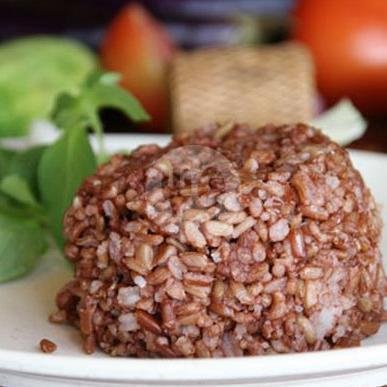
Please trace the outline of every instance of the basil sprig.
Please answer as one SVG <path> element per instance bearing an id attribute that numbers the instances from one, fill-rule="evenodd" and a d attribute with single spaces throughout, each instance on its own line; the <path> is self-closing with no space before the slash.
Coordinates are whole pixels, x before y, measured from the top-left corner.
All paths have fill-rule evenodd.
<path id="1" fill-rule="evenodd" d="M 60 137 L 52 145 L 33 147 L 21 152 L 0 148 L 0 283 L 24 275 L 34 268 L 39 259 L 47 250 L 49 238 L 53 237 L 58 247 L 62 250 L 64 243 L 62 232 L 63 217 L 82 181 L 96 170 L 97 161 L 105 156 L 103 144 L 103 128 L 99 116 L 99 109 L 107 107 L 119 109 L 135 122 L 145 121 L 150 118 L 138 101 L 129 93 L 118 86 L 118 78 L 115 74 L 98 72 L 89 77 L 76 94 L 63 93 L 58 96 L 51 116 L 52 120 L 61 131 Z M 88 130 L 94 131 L 99 139 L 99 154 L 94 153 L 88 137 Z"/>

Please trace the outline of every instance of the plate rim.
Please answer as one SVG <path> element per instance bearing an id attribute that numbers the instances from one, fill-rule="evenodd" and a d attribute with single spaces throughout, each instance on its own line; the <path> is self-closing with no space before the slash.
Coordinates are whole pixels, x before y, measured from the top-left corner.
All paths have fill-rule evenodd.
<path id="1" fill-rule="evenodd" d="M 255 356 L 238 357 L 211 359 L 154 359 L 116 358 L 105 355 L 93 358 L 93 355 L 71 356 L 56 354 L 30 353 L 11 350 L 0 350 L 0 368 L 2 372 L 26 374 L 37 376 L 90 380 L 145 382 L 185 382 L 210 381 L 214 382 L 223 380 L 234 381 L 268 379 L 276 377 L 289 378 L 301 375 L 307 377 L 323 373 L 341 373 L 349 371 L 369 370 L 379 368 L 387 367 L 387 342 L 370 346 L 311 352 Z M 233 373 L 227 376 L 223 373 L 225 369 L 233 369 Z M 281 375 L 277 374 L 279 364 L 281 368 Z M 264 375 L 259 371 L 265 369 Z M 320 368 L 324 363 L 324 370 Z M 152 372 L 148 371 L 151 365 Z M 303 368 L 306 363 L 307 369 Z"/>

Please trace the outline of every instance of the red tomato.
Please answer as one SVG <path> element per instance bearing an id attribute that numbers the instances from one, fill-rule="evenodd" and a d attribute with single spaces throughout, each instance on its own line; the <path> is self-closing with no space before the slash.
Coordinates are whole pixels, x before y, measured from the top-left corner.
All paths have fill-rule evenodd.
<path id="1" fill-rule="evenodd" d="M 122 77 L 122 85 L 139 99 L 152 118 L 150 128 L 155 131 L 164 131 L 167 123 L 169 110 L 167 79 L 167 66 L 174 52 L 174 46 L 166 31 L 143 7 L 137 4 L 130 4 L 120 11 L 108 28 L 101 47 L 101 58 L 102 64 L 106 69 L 120 73 Z"/>
<path id="2" fill-rule="evenodd" d="M 318 86 L 329 102 L 333 102 L 342 97 L 347 96 L 365 113 L 374 114 L 387 113 L 387 0 L 299 0 L 295 9 L 294 38 L 308 45 L 315 60 Z"/>

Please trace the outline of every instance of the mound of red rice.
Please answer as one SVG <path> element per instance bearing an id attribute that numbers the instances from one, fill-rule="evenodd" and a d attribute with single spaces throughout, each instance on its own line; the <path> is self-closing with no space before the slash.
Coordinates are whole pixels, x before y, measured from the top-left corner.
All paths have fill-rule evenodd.
<path id="1" fill-rule="evenodd" d="M 304 125 L 275 127 L 267 126 L 257 131 L 241 125 L 230 127 L 208 127 L 189 135 L 177 137 L 164 149 L 156 145 L 141 146 L 129 156 L 117 155 L 84 182 L 65 217 L 66 255 L 75 265 L 75 277 L 57 295 L 58 312 L 51 316 L 52 321 L 67 321 L 79 328 L 83 338 L 85 351 L 91 354 L 97 346 L 111 355 L 146 357 L 219 357 L 308 351 L 359 345 L 361 339 L 378 331 L 383 311 L 382 291 L 384 276 L 378 247 L 381 231 L 381 223 L 375 203 L 360 175 L 353 167 L 346 151 L 314 129 Z"/>

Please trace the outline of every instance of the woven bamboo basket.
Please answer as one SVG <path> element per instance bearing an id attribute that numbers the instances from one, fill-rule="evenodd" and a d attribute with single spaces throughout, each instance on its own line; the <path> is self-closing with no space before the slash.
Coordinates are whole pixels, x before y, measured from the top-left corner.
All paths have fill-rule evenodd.
<path id="1" fill-rule="evenodd" d="M 295 43 L 288 43 L 278 45 L 249 48 L 244 47 L 205 49 L 189 52 L 179 53 L 174 59 L 171 69 L 171 92 L 173 128 L 175 132 L 187 131 L 209 123 L 234 121 L 259 126 L 269 123 L 277 124 L 308 121 L 312 117 L 315 91 L 313 67 L 311 59 L 305 48 Z"/>

